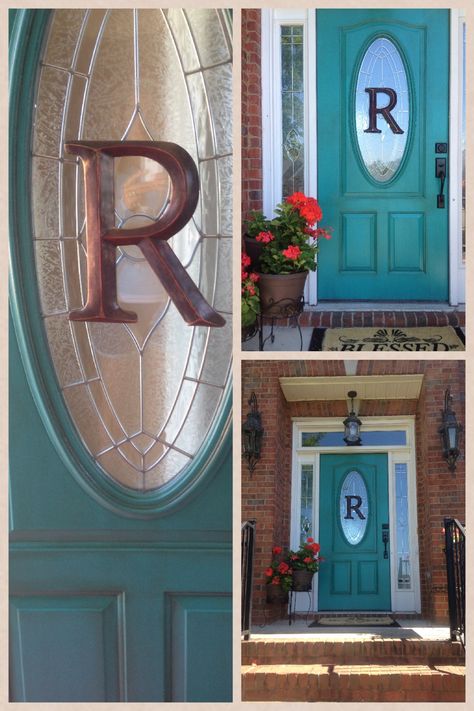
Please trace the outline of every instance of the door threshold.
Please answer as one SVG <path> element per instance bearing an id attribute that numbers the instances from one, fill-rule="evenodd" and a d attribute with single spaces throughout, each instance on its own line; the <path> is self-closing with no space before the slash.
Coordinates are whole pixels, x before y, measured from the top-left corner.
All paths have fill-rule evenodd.
<path id="1" fill-rule="evenodd" d="M 449 312 L 454 312 L 459 311 L 464 312 L 465 308 L 465 304 L 461 304 L 453 306 L 445 302 L 404 302 L 400 301 L 392 302 L 383 302 L 379 301 L 375 302 L 367 301 L 319 301 L 317 305 L 306 306 L 304 310 L 309 312 L 328 311 L 389 311 L 393 312 L 416 311 Z"/>

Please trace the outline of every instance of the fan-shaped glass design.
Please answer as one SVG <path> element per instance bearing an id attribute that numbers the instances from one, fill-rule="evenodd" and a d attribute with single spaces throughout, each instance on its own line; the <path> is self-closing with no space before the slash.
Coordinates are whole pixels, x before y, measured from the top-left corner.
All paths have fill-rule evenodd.
<path id="1" fill-rule="evenodd" d="M 41 308 L 55 371 L 72 419 L 88 451 L 106 474 L 125 487 L 144 491 L 159 488 L 182 472 L 195 458 L 221 406 L 230 372 L 232 322 L 231 317 L 232 96 L 231 41 L 225 12 L 207 9 L 85 10 L 54 10 L 39 75 L 32 143 L 32 201 L 33 235 Z M 150 140 L 175 142 L 187 150 L 197 164 L 200 176 L 200 200 L 192 220 L 168 242 L 205 298 L 227 320 L 223 329 L 186 325 L 138 247 L 117 248 L 117 280 L 119 304 L 139 314 L 135 324 L 71 322 L 67 313 L 83 306 L 86 289 L 86 255 L 82 169 L 77 159 L 64 151 L 65 142 L 77 140 Z M 170 178 L 164 169 L 149 159 L 127 157 L 114 160 L 116 227 L 135 227 L 153 222 L 166 207 L 170 194 Z"/>
<path id="2" fill-rule="evenodd" d="M 400 167 L 406 148 L 409 129 L 409 93 L 407 72 L 399 51 L 393 42 L 387 37 L 379 37 L 369 45 L 363 57 L 357 77 L 355 104 L 355 116 L 357 140 L 365 167 L 374 180 L 384 183 L 392 179 Z M 380 111 L 376 115 L 376 127 L 379 132 L 366 132 L 370 124 L 369 108 L 370 102 L 370 93 L 369 89 L 377 89 L 373 92 L 377 109 L 389 108 L 395 99 L 395 104 L 388 112 L 403 133 L 394 132 L 394 126 Z M 382 89 L 390 90 L 396 94 L 385 93 Z"/>

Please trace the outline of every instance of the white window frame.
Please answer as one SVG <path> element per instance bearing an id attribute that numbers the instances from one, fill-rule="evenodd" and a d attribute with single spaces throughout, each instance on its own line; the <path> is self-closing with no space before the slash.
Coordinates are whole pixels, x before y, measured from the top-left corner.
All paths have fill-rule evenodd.
<path id="1" fill-rule="evenodd" d="M 302 24 L 304 29 L 305 145 L 305 192 L 317 198 L 317 103 L 316 80 L 316 9 L 273 9 L 262 8 L 262 127 L 263 183 L 263 211 L 269 217 L 274 216 L 274 207 L 281 199 L 282 168 L 281 151 L 281 74 L 280 31 L 281 25 Z M 462 32 L 465 21 L 465 11 L 452 8 L 450 12 L 450 114 L 448 162 L 449 169 L 449 302 L 452 307 L 465 302 L 465 265 L 462 261 L 462 239 L 461 235 L 462 213 L 462 170 L 460 145 L 462 113 Z M 317 270 L 308 276 L 304 300 L 311 305 L 317 305 Z"/>
<path id="2" fill-rule="evenodd" d="M 359 446 L 351 450 L 355 453 L 386 453 L 388 458 L 388 473 L 390 541 L 391 612 L 420 613 L 421 609 L 417 507 L 416 478 L 415 417 L 364 417 L 364 431 L 385 430 L 404 430 L 406 434 L 406 445 Z M 329 432 L 342 431 L 341 418 L 293 418 L 292 483 L 291 503 L 290 548 L 295 549 L 299 547 L 300 495 L 300 473 L 302 464 L 313 464 L 313 498 L 314 516 L 312 536 L 319 542 L 319 494 L 320 454 L 338 453 L 350 454 L 347 446 L 335 447 L 301 447 L 301 434 L 306 431 Z M 398 570 L 397 549 L 395 465 L 400 463 L 407 463 L 410 556 L 412 581 L 411 590 L 399 590 L 397 586 Z M 318 574 L 313 579 L 310 610 L 318 611 Z M 296 610 L 308 612 L 308 594 L 296 594 Z"/>
<path id="3" fill-rule="evenodd" d="M 304 178 L 306 194 L 317 197 L 317 172 L 316 149 L 317 134 L 316 93 L 316 17 L 314 9 L 270 9 L 262 8 L 262 119 L 263 191 L 263 212 L 269 218 L 274 216 L 274 208 L 282 199 L 282 135 L 281 82 L 281 47 L 280 43 L 281 27 L 285 25 L 303 25 L 304 68 L 303 70 L 305 106 L 304 117 Z M 312 304 L 316 304 L 317 292 L 316 272 L 312 272 L 307 280 L 305 300 Z"/>
<path id="4" fill-rule="evenodd" d="M 463 31 L 466 24 L 465 11 L 461 9 L 451 9 L 450 44 L 451 49 L 450 68 L 450 112 L 449 147 L 449 184 L 450 206 L 449 220 L 450 242 L 449 248 L 450 264 L 450 304 L 455 305 L 465 302 L 465 284 L 466 270 L 462 258 L 462 151 L 461 146 L 463 111 L 462 101 L 463 93 Z"/>

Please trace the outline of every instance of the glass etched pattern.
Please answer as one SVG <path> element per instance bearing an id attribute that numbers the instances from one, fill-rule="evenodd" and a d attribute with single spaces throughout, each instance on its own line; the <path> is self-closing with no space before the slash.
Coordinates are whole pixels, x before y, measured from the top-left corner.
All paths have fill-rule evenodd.
<path id="1" fill-rule="evenodd" d="M 296 191 L 304 192 L 304 46 L 303 26 L 299 25 L 281 26 L 281 91 L 282 113 L 282 196 L 286 197 Z"/>
<path id="2" fill-rule="evenodd" d="M 398 49 L 391 40 L 385 37 L 378 37 L 368 48 L 362 60 L 357 79 L 355 102 L 355 118 L 357 139 L 363 161 L 369 173 L 376 181 L 384 183 L 392 179 L 400 166 L 406 149 L 409 125 L 409 93 L 406 69 Z M 366 89 L 383 89 L 392 89 L 396 94 L 396 103 L 388 112 L 403 133 L 396 133 L 382 113 L 376 113 L 376 127 L 379 132 L 366 132 L 370 124 L 369 115 L 370 93 Z M 388 108 L 392 104 L 389 94 L 380 91 L 375 94 L 376 109 Z"/>
<path id="3" fill-rule="evenodd" d="M 42 314 L 57 377 L 72 419 L 91 455 L 108 475 L 128 488 L 144 491 L 159 488 L 178 475 L 195 458 L 220 408 L 230 375 L 232 320 L 231 316 L 232 156 L 232 90 L 231 41 L 225 13 L 219 10 L 132 10 L 76 10 L 54 10 L 40 71 L 32 141 L 32 213 L 36 262 Z M 166 140 L 183 146 L 196 162 L 201 180 L 199 205 L 191 221 L 168 242 L 209 303 L 225 317 L 226 325 L 220 329 L 186 325 L 138 247 L 126 246 L 117 250 L 117 283 L 119 303 L 139 314 L 136 324 L 86 323 L 68 321 L 68 312 L 83 306 L 86 289 L 86 255 L 82 169 L 77 159 L 63 150 L 67 140 Z M 170 189 L 169 176 L 163 168 L 145 158 L 119 158 L 114 163 L 116 227 L 135 227 L 153 222 L 167 205 Z"/>
<path id="4" fill-rule="evenodd" d="M 301 475 L 300 526 L 300 543 L 305 542 L 308 537 L 312 535 L 313 517 L 313 464 L 303 464 L 301 467 Z"/>
<path id="5" fill-rule="evenodd" d="M 407 463 L 397 463 L 395 467 L 396 507 L 396 527 L 397 549 L 397 585 L 399 590 L 411 589 L 411 567 L 409 537 L 409 520 L 408 497 Z"/>
<path id="6" fill-rule="evenodd" d="M 368 492 L 363 478 L 358 471 L 354 470 L 347 474 L 341 486 L 340 499 L 340 522 L 343 533 L 348 543 L 352 545 L 357 545 L 362 541 L 367 526 L 369 509 L 368 502 Z"/>

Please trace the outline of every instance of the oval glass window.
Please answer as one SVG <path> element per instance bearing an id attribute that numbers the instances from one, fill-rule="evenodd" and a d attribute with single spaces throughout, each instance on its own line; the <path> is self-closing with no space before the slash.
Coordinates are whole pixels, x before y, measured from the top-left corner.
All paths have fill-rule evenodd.
<path id="1" fill-rule="evenodd" d="M 393 42 L 387 37 L 379 37 L 370 44 L 363 56 L 357 78 L 355 100 L 355 119 L 357 140 L 364 165 L 372 178 L 378 182 L 385 183 L 394 177 L 400 166 L 406 149 L 409 127 L 409 93 L 407 72 L 399 51 Z"/>
<path id="2" fill-rule="evenodd" d="M 53 11 L 39 76 L 32 142 L 32 224 L 41 309 L 54 367 L 69 413 L 89 453 L 106 474 L 125 487 L 143 491 L 157 489 L 182 473 L 197 455 L 215 418 L 219 416 L 229 379 L 232 341 L 231 303 L 232 111 L 232 77 L 230 32 L 225 12 L 210 9 L 126 10 L 59 10 Z M 69 141 L 168 141 L 183 147 L 193 159 L 199 171 L 200 195 L 197 210 L 184 228 L 167 242 L 205 299 L 226 321 L 222 328 L 187 325 L 138 246 L 116 248 L 117 290 L 119 305 L 138 314 L 137 323 L 107 323 L 70 321 L 69 313 L 83 306 L 87 290 L 87 257 L 82 166 L 64 147 Z M 114 159 L 114 207 L 116 228 L 133 228 L 153 223 L 167 207 L 172 189 L 168 172 L 151 159 L 131 156 Z"/>
<path id="3" fill-rule="evenodd" d="M 354 470 L 347 474 L 341 486 L 340 499 L 340 520 L 343 533 L 348 543 L 352 545 L 357 545 L 363 539 L 367 526 L 369 509 L 368 502 L 368 492 L 363 478 L 358 471 Z"/>

